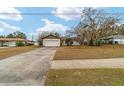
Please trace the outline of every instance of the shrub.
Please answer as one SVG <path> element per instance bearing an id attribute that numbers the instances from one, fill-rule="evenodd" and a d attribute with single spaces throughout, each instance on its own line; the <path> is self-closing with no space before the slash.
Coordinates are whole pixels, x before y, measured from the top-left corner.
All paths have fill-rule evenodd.
<path id="1" fill-rule="evenodd" d="M 24 42 L 18 41 L 16 42 L 16 46 L 20 47 L 18 46 L 24 46 L 26 44 L 22 43 Z"/>
<path id="2" fill-rule="evenodd" d="M 73 42 L 74 41 L 70 38 L 68 38 L 65 40 L 65 44 L 67 44 L 67 46 L 72 46 Z"/>

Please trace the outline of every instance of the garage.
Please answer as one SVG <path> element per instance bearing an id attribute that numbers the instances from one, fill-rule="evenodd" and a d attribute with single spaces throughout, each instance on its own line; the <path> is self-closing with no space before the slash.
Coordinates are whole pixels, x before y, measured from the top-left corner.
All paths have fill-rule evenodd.
<path id="1" fill-rule="evenodd" d="M 60 47 L 60 43 L 61 41 L 60 37 L 58 37 L 53 35 L 49 35 L 43 38 L 43 46 L 48 47 Z"/>

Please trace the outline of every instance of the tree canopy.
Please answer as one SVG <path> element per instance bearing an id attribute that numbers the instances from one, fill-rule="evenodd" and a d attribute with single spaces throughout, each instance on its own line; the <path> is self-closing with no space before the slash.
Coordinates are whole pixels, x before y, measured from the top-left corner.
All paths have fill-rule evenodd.
<path id="1" fill-rule="evenodd" d="M 110 35 L 112 35 L 116 33 L 118 33 L 117 26 L 118 28 L 119 19 L 105 15 L 104 11 L 99 9 L 89 8 L 84 8 L 84 10 L 83 10 L 81 15 L 81 19 L 78 25 L 75 27 L 74 34 L 76 34 L 76 36 L 80 38 L 80 43 L 83 44 L 84 44 L 85 41 L 87 41 L 87 44 L 90 45 L 97 45 L 101 38 L 106 37 Z"/>
<path id="2" fill-rule="evenodd" d="M 9 38 L 21 38 L 26 39 L 26 34 L 22 33 L 24 32 L 17 31 L 12 33 L 11 33 L 6 36 Z"/>

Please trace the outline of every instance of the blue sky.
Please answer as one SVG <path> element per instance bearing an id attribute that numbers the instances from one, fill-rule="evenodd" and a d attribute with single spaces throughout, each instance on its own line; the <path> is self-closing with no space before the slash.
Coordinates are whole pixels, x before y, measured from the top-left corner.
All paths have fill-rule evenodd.
<path id="1" fill-rule="evenodd" d="M 29 39 L 33 33 L 36 37 L 37 36 L 37 32 L 40 32 L 49 30 L 58 32 L 63 35 L 64 35 L 65 31 L 66 30 L 77 25 L 80 19 L 80 16 L 78 15 L 57 15 L 55 14 L 71 13 L 75 13 L 73 14 L 80 13 L 82 9 L 83 8 L 71 7 L 69 8 L 65 7 L 61 8 L 63 7 L 37 7 L 39 8 L 33 7 L 28 7 L 26 8 L 22 7 L 20 7 L 15 8 L 10 8 L 0 9 L 0 13 L 15 13 L 19 15 L 5 15 L 0 14 L 0 34 L 2 35 L 6 35 L 14 31 L 22 31 L 26 34 Z M 124 8 L 121 7 L 119 8 L 110 7 L 112 8 L 104 8 L 105 12 L 109 13 L 113 13 L 110 15 L 114 16 L 113 15 L 120 18 L 122 23 L 123 21 L 124 23 L 124 16 L 123 18 Z M 27 15 L 28 14 L 32 13 L 31 14 L 33 15 Z M 37 13 L 39 14 L 34 14 Z M 21 14 L 22 12 L 22 16 Z M 25 15 L 23 15 L 24 13 Z M 41 15 L 42 14 L 44 15 Z"/>

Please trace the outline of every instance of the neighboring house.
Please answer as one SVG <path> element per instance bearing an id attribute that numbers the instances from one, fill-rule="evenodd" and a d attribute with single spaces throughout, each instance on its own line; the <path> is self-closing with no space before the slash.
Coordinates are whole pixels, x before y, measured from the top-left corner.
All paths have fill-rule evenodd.
<path id="1" fill-rule="evenodd" d="M 26 42 L 28 42 L 28 40 L 19 38 L 0 38 L 0 47 L 7 46 L 11 46 L 9 47 L 16 46 L 16 42 L 19 41 L 21 41 L 25 43 Z"/>
<path id="2" fill-rule="evenodd" d="M 60 47 L 61 45 L 61 38 L 57 36 L 52 35 L 48 35 L 48 36 L 42 38 L 43 42 L 43 46 L 52 47 Z"/>
<path id="3" fill-rule="evenodd" d="M 124 35 L 113 35 L 115 36 L 111 36 L 112 40 L 113 40 L 113 44 L 124 44 Z"/>
<path id="4" fill-rule="evenodd" d="M 107 44 L 124 44 L 124 35 L 112 35 L 114 36 L 110 36 L 107 38 L 103 38 L 102 40 Z"/>

